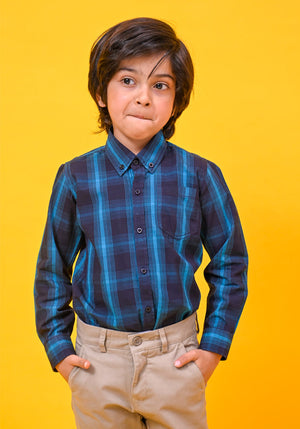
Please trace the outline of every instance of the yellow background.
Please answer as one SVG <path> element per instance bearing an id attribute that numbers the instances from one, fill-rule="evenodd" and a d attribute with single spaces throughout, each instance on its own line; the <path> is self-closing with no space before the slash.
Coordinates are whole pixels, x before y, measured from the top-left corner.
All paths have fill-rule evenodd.
<path id="1" fill-rule="evenodd" d="M 250 254 L 249 297 L 236 334 L 228 360 L 220 364 L 207 389 L 209 423 L 211 429 L 296 428 L 299 423 L 299 280 L 299 127 L 299 1 L 255 0 L 246 2 L 229 0 L 116 1 L 32 0 L 20 1 L 1 0 L 1 211 L 0 358 L 1 378 L 0 429 L 63 429 L 75 427 L 71 410 L 69 388 L 59 376 L 53 373 L 35 331 L 32 289 L 37 255 L 41 240 L 51 188 L 57 169 L 61 163 L 105 143 L 105 135 L 95 135 L 97 110 L 87 91 L 88 58 L 91 45 L 103 30 L 122 20 L 139 16 L 148 16 L 163 19 L 171 24 L 190 49 L 196 70 L 196 83 L 191 105 L 179 120 L 173 142 L 216 162 L 221 168 L 238 206 Z M 198 281 L 206 288 L 199 272 Z"/>

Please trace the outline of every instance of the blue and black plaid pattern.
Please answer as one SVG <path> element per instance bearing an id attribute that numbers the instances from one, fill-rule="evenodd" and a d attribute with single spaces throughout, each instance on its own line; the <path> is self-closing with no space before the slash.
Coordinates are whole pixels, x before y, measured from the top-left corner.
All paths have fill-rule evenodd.
<path id="1" fill-rule="evenodd" d="M 35 288 L 37 330 L 53 367 L 74 350 L 70 337 L 74 322 L 74 312 L 86 323 L 111 329 L 133 332 L 156 329 L 183 320 L 199 308 L 200 292 L 193 275 L 201 264 L 203 244 L 212 259 L 205 270 L 205 277 L 210 287 L 206 318 L 200 347 L 221 354 L 225 359 L 247 295 L 247 254 L 239 218 L 231 195 L 217 166 L 166 141 L 160 131 L 139 154 L 135 155 L 109 134 L 106 145 L 79 157 L 61 166 L 56 177 L 50 202 L 46 227 L 38 259 Z M 78 255 L 73 274 L 72 267 Z M 73 299 L 73 308 L 69 305 Z"/>

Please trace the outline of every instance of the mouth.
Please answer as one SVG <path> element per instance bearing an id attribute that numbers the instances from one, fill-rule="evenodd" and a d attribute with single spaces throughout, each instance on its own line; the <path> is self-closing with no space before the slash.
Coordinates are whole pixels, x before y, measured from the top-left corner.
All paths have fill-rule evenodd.
<path id="1" fill-rule="evenodd" d="M 138 119 L 143 120 L 151 121 L 151 118 L 143 116 L 144 115 L 134 114 L 129 114 L 128 116 Z"/>

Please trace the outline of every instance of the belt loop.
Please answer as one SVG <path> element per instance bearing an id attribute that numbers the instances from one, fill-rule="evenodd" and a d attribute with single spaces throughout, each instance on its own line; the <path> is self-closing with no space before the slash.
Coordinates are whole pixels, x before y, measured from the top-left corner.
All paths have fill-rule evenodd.
<path id="1" fill-rule="evenodd" d="M 99 340 L 99 344 L 100 350 L 103 354 L 104 353 L 107 351 L 106 348 L 106 338 L 107 330 L 103 328 L 101 328 L 100 333 Z"/>
<path id="2" fill-rule="evenodd" d="M 168 350 L 168 345 L 167 338 L 165 332 L 166 331 L 162 328 L 163 329 L 159 329 L 159 331 L 161 342 L 161 349 L 163 353 L 166 353 Z"/>
<path id="3" fill-rule="evenodd" d="M 195 319 L 196 327 L 196 331 L 198 335 L 200 331 L 199 326 L 198 318 L 197 313 L 195 313 L 196 315 L 196 319 L 195 317 L 196 321 Z"/>

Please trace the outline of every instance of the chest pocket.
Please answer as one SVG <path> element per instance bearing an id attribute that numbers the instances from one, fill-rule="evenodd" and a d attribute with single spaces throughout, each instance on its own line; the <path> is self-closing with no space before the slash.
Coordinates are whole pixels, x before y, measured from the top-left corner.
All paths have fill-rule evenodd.
<path id="1" fill-rule="evenodd" d="M 193 235 L 200 235 L 200 207 L 198 189 L 196 188 L 181 188 L 178 193 L 172 193 L 172 190 L 165 190 L 161 197 L 161 206 L 159 209 L 159 221 L 161 230 L 168 236 L 175 239 L 179 239 Z"/>

